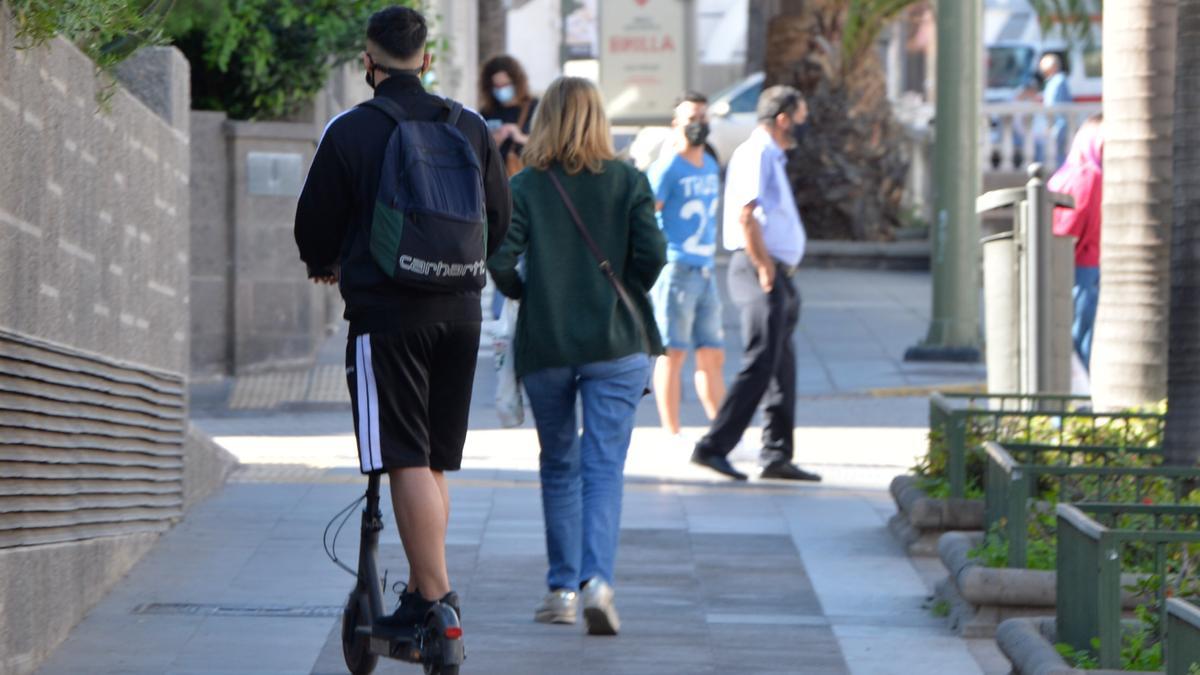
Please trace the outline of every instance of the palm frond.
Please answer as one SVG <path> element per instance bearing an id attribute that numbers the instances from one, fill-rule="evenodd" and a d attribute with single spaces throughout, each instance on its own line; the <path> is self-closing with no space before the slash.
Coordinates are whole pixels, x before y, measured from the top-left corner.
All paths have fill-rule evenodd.
<path id="1" fill-rule="evenodd" d="M 846 19 L 842 34 L 843 67 L 849 70 L 856 68 L 865 54 L 871 49 L 880 34 L 902 11 L 924 0 L 845 0 L 846 10 Z"/>
<path id="2" fill-rule="evenodd" d="M 1101 15 L 1103 8 L 1103 0 L 1028 0 L 1038 16 L 1039 23 L 1043 33 L 1047 32 L 1057 23 L 1061 23 L 1062 36 L 1070 48 L 1080 44 L 1086 48 L 1094 46 L 1094 39 L 1092 29 L 1092 17 Z"/>

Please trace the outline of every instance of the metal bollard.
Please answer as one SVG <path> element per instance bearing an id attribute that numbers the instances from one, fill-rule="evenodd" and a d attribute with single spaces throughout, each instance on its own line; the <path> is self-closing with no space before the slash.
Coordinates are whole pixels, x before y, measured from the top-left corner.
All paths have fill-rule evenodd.
<path id="1" fill-rule="evenodd" d="M 1014 391 L 1024 394 L 1066 393 L 1070 391 L 1072 241 L 1053 235 L 1052 218 L 1054 206 L 1074 208 L 1074 199 L 1068 195 L 1048 192 L 1040 163 L 1029 166 L 1029 180 L 1024 187 L 992 191 L 979 197 L 975 206 L 978 213 L 1014 206 L 1013 231 L 983 239 L 986 309 L 985 322 L 989 391 L 1002 393 Z"/>

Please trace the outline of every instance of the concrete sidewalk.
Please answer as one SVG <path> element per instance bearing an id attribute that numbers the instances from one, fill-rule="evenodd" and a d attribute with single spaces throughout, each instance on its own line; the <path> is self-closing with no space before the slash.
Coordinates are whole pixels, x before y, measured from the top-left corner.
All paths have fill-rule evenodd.
<path id="1" fill-rule="evenodd" d="M 988 673 L 1008 672 L 991 643 L 961 641 L 925 608 L 931 570 L 914 566 L 884 529 L 894 509 L 884 487 L 923 450 L 928 403 L 897 388 L 978 381 L 983 371 L 973 366 L 908 366 L 899 357 L 927 326 L 928 277 L 921 274 L 807 271 L 800 274 L 807 305 L 797 341 L 804 395 L 798 407 L 797 460 L 826 474 L 821 486 L 759 481 L 734 485 L 687 464 L 687 448 L 672 445 L 658 429 L 652 400 L 644 400 L 630 455 L 616 586 L 624 631 L 616 638 L 586 638 L 582 628 L 534 624 L 531 610 L 544 591 L 545 560 L 533 425 L 501 430 L 492 411 L 490 362 L 482 361 L 463 470 L 451 478 L 453 510 L 448 548 L 452 579 L 462 596 L 469 658 L 462 672 L 477 673 Z M 354 580 L 329 562 L 322 549 L 321 532 L 333 514 L 360 495 L 366 483 L 359 474 L 347 410 L 309 404 L 254 411 L 213 405 L 197 423 L 245 463 L 224 491 L 190 513 L 78 627 L 40 672 L 50 674 L 342 673 L 337 614 Z M 407 577 L 398 538 L 392 525 L 385 532 L 381 553 L 390 580 Z M 683 418 L 692 437 L 703 431 L 703 413 L 689 392 Z M 338 543 L 338 553 L 353 565 L 358 532 L 353 517 Z M 382 661 L 377 673 L 420 672 L 410 665 Z M 753 429 L 740 463 L 753 468 Z"/>

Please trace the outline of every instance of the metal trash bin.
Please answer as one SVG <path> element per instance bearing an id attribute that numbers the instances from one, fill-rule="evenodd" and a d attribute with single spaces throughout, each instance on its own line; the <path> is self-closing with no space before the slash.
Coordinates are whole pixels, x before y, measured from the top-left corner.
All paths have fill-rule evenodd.
<path id="1" fill-rule="evenodd" d="M 1030 166 L 1030 180 L 1025 187 L 993 191 L 979 197 L 976 209 L 980 212 L 1014 205 L 1014 230 L 983 238 L 983 257 L 985 341 L 988 391 L 996 393 L 1069 394 L 1071 389 L 1073 252 L 1073 239 L 1053 236 L 1051 214 L 1054 206 L 1074 207 L 1071 196 L 1048 192 L 1041 176 L 1041 166 Z"/>

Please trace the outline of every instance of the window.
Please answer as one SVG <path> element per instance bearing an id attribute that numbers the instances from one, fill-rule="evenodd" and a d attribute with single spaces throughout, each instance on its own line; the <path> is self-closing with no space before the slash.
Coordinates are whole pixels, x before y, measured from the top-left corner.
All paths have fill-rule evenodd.
<path id="1" fill-rule="evenodd" d="M 761 81 L 747 88 L 733 97 L 730 101 L 730 112 L 734 114 L 743 113 L 755 113 L 757 104 L 762 88 Z"/>
<path id="2" fill-rule="evenodd" d="M 987 53 L 987 88 L 1015 88 L 1025 86 L 1034 69 L 1035 50 L 1030 46 L 989 46 Z"/>

